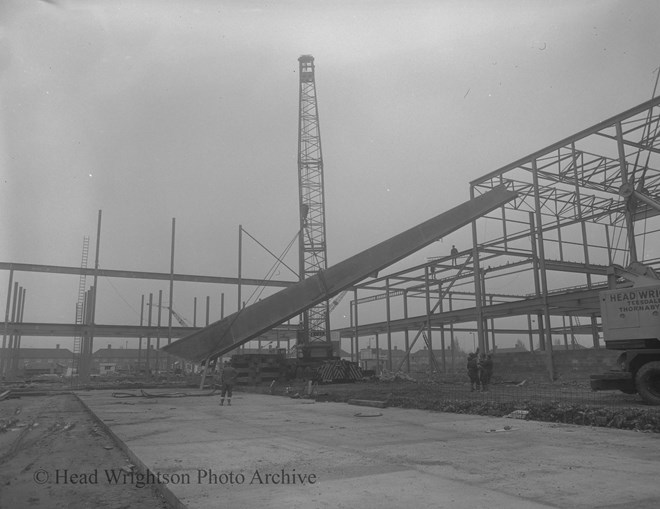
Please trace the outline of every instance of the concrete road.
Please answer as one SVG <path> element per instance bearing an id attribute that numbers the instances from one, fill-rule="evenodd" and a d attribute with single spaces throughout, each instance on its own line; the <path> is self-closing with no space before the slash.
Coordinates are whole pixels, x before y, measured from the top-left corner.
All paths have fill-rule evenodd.
<path id="1" fill-rule="evenodd" d="M 390 508 L 407 507 L 460 508 L 655 508 L 660 506 L 660 435 L 656 434 L 394 408 L 379 409 L 336 403 L 316 403 L 306 400 L 242 393 L 235 395 L 232 406 L 218 406 L 218 396 L 161 398 L 115 398 L 110 391 L 79 392 L 78 396 L 125 446 L 136 462 L 151 471 L 151 476 L 128 475 L 116 482 L 158 484 L 177 506 L 191 508 Z"/>

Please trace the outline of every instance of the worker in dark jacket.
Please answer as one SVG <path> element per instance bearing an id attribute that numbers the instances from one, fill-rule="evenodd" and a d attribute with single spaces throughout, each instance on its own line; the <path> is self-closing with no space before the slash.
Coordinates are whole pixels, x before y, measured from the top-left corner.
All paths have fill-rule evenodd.
<path id="1" fill-rule="evenodd" d="M 457 263 L 457 258 L 459 253 L 455 245 L 452 245 L 452 247 L 450 253 L 452 261 L 452 265 L 456 265 Z"/>
<path id="2" fill-rule="evenodd" d="M 233 385 L 235 384 L 238 374 L 237 370 L 231 366 L 229 362 L 225 362 L 225 364 L 221 374 L 221 397 L 220 406 L 224 405 L 225 396 L 227 396 L 229 407 L 231 404 Z"/>
<path id="3" fill-rule="evenodd" d="M 477 388 L 479 381 L 478 374 L 477 354 L 473 353 L 469 353 L 467 359 L 467 372 L 471 385 L 471 391 L 473 391 Z"/>
<path id="4" fill-rule="evenodd" d="M 478 363 L 478 372 L 479 380 L 481 387 L 481 391 L 487 391 L 493 371 L 493 362 L 491 354 L 488 354 L 484 357 L 480 357 Z"/>

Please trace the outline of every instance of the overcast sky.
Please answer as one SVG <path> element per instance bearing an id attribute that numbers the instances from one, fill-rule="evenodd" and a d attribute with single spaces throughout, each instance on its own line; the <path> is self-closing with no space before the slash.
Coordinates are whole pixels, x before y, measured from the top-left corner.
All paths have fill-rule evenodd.
<path id="1" fill-rule="evenodd" d="M 468 181 L 651 98 L 656 71 L 660 63 L 660 4 L 656 1 L 492 1 L 277 1 L 3 0 L 0 4 L 0 261 L 79 266 L 83 236 L 90 235 L 90 267 L 93 263 L 98 210 L 103 214 L 100 267 L 169 272 L 171 223 L 176 217 L 176 272 L 236 276 L 239 224 L 274 252 L 281 252 L 294 236 L 298 227 L 297 133 L 298 102 L 298 56 L 311 53 L 315 58 L 325 177 L 328 259 L 335 263 L 468 199 Z M 14 278 L 28 290 L 24 321 L 73 321 L 78 278 L 17 273 Z M 167 283 L 100 281 L 99 323 L 138 323 L 140 294 L 167 290 Z M 244 243 L 244 277 L 263 277 L 272 262 L 256 244 Z M 467 229 L 410 258 L 411 265 L 423 262 L 426 256 L 447 254 L 452 242 L 465 247 L 471 238 Z M 181 288 L 180 313 L 192 318 L 192 295 L 217 299 L 221 290 Z M 0 273 L 1 308 L 4 312 L 8 273 Z M 237 305 L 229 287 L 225 312 L 234 312 Z M 286 258 L 296 267 L 296 248 Z M 278 278 L 294 279 L 284 268 Z"/>

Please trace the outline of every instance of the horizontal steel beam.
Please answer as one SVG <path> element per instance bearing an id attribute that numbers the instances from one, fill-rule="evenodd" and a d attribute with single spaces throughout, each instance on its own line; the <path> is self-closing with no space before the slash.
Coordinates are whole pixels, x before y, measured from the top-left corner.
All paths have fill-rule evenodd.
<path id="1" fill-rule="evenodd" d="M 545 260 L 545 266 L 547 270 L 587 274 L 607 276 L 608 266 L 607 265 L 589 264 L 577 262 L 573 262 L 553 260 Z"/>
<path id="2" fill-rule="evenodd" d="M 24 337 L 76 337 L 90 336 L 93 331 L 94 338 L 157 338 L 168 338 L 168 325 L 158 327 L 154 325 L 150 326 L 119 325 L 97 324 L 93 326 L 83 325 L 56 323 L 50 323 L 8 322 L 6 332 L 7 336 L 14 335 L 20 335 Z M 279 335 L 281 339 L 292 339 L 296 338 L 297 325 L 282 325 L 272 330 L 272 337 L 265 338 L 270 340 Z M 180 338 L 202 329 L 201 327 L 178 327 L 172 326 L 172 338 Z M 4 324 L 0 324 L 4 335 Z"/>
<path id="3" fill-rule="evenodd" d="M 206 283 L 217 283 L 237 285 L 240 281 L 241 285 L 256 286 L 287 287 L 297 283 L 297 281 L 262 280 L 258 279 L 225 277 L 183 274 L 176 273 L 171 276 L 170 273 L 101 269 L 75 267 L 7 262 L 0 262 L 0 270 L 12 270 L 16 271 L 93 276 L 96 274 L 101 277 L 116 278 L 126 278 L 152 280 L 168 280 L 172 277 L 174 281 Z"/>
<path id="4" fill-rule="evenodd" d="M 578 314 L 582 316 L 588 316 L 592 314 L 600 315 L 600 307 L 599 292 L 607 287 L 602 287 L 548 295 L 547 300 L 550 307 L 550 314 L 558 316 L 572 314 Z M 544 310 L 544 299 L 539 296 L 516 301 L 490 305 L 482 308 L 484 319 L 490 319 L 535 314 Z M 477 318 L 476 308 L 464 308 L 431 315 L 430 323 L 433 328 L 454 324 L 475 322 Z M 389 332 L 402 332 L 406 330 L 414 330 L 426 326 L 428 318 L 424 315 L 389 321 Z M 363 336 L 378 333 L 385 333 L 388 329 L 388 322 L 375 322 L 358 326 L 358 335 Z M 355 327 L 345 327 L 338 330 L 340 337 L 346 338 L 353 337 L 355 333 Z"/>
<path id="5" fill-rule="evenodd" d="M 168 325 L 159 327 L 155 326 L 110 325 L 98 324 L 93 326 L 76 324 L 48 323 L 31 323 L 27 322 L 13 323 L 9 322 L 7 326 L 7 335 L 20 335 L 24 337 L 44 337 L 51 336 L 62 337 L 89 336 L 93 333 L 94 337 L 112 337 L 123 338 L 154 337 L 158 335 L 168 337 Z M 182 337 L 200 328 L 186 327 L 176 327 L 172 326 L 172 337 Z"/>

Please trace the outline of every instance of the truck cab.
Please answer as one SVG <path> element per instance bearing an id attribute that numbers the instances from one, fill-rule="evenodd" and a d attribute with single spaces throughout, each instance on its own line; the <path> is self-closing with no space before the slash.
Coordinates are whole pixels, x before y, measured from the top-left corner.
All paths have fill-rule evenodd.
<path id="1" fill-rule="evenodd" d="M 616 367 L 608 373 L 591 376 L 591 390 L 619 390 L 625 393 L 638 393 L 647 404 L 660 405 L 660 279 L 652 269 L 641 264 L 635 264 L 627 269 L 613 268 L 613 275 L 624 278 L 627 282 L 620 287 L 600 292 L 600 303 L 603 333 L 606 348 L 623 352 L 617 360 Z"/>

